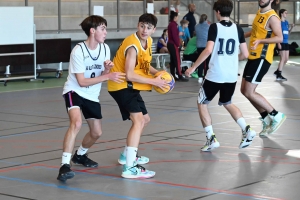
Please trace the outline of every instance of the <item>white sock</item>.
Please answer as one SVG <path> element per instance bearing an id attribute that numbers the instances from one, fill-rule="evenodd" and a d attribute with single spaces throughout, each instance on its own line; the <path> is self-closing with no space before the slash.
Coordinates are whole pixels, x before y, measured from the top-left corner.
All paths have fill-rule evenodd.
<path id="1" fill-rule="evenodd" d="M 87 153 L 88 149 L 89 148 L 86 148 L 82 147 L 82 145 L 78 148 L 77 153 L 77 155 L 83 155 Z"/>
<path id="2" fill-rule="evenodd" d="M 211 138 L 211 137 L 213 134 L 213 129 L 211 124 L 210 126 L 204 127 L 206 134 L 207 138 Z"/>
<path id="3" fill-rule="evenodd" d="M 70 164 L 70 162 L 72 154 L 71 153 L 63 152 L 62 156 L 62 160 L 61 165 L 68 164 Z"/>
<path id="4" fill-rule="evenodd" d="M 136 157 L 138 148 L 134 147 L 127 147 L 126 150 L 127 148 L 126 153 L 126 164 L 128 167 L 132 167 L 133 166 L 135 161 L 136 161 Z"/>
<path id="5" fill-rule="evenodd" d="M 126 156 L 127 148 L 126 144 L 125 146 L 122 154 L 125 156 Z"/>
<path id="6" fill-rule="evenodd" d="M 240 126 L 243 131 L 245 131 L 247 125 L 245 119 L 242 117 L 240 118 L 236 121 L 239 126 Z"/>

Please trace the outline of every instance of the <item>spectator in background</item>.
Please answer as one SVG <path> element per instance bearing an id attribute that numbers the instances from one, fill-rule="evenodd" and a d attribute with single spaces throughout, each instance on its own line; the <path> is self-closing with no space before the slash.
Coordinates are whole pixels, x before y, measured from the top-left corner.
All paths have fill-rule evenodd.
<path id="1" fill-rule="evenodd" d="M 287 79 L 286 78 L 282 76 L 282 71 L 283 67 L 287 62 L 289 58 L 289 47 L 288 40 L 289 34 L 292 30 L 295 25 L 293 24 L 289 25 L 288 21 L 286 20 L 287 16 L 287 10 L 285 9 L 281 9 L 279 12 L 279 16 L 281 20 L 281 27 L 283 36 L 283 40 L 282 43 L 277 43 L 280 54 L 280 61 L 278 65 L 278 68 L 274 73 L 275 76 L 277 81 L 287 81 Z"/>
<path id="2" fill-rule="evenodd" d="M 178 27 L 177 20 L 178 22 L 178 13 L 171 10 L 169 18 L 168 33 L 169 38 L 168 39 L 167 47 L 169 51 L 170 55 L 170 71 L 172 75 L 173 75 L 176 81 L 179 81 L 186 82 L 190 79 L 188 79 L 182 76 L 181 68 L 180 49 L 180 41 Z M 177 77 L 175 75 L 176 73 Z"/>
<path id="3" fill-rule="evenodd" d="M 189 21 L 189 23 L 188 27 L 190 35 L 193 35 L 195 29 L 196 21 L 195 16 L 194 18 L 194 13 L 196 9 L 196 8 L 195 4 L 191 3 L 188 6 L 189 12 L 182 18 L 184 19 L 188 21 Z"/>
<path id="4" fill-rule="evenodd" d="M 181 26 L 178 27 L 179 33 L 183 33 L 180 35 L 180 39 L 181 39 L 183 43 L 182 42 L 182 46 L 186 46 L 190 38 L 190 35 L 188 27 L 189 23 L 189 21 L 188 21 L 184 19 L 180 21 Z"/>
<path id="5" fill-rule="evenodd" d="M 183 53 L 183 60 L 195 62 L 199 56 L 199 52 L 198 54 L 197 49 L 196 42 L 197 44 L 197 39 L 194 32 L 194 36 L 191 38 L 187 44 L 185 49 Z M 196 70 L 195 72 L 190 75 L 194 78 L 198 78 L 198 75 Z M 184 73 L 184 70 L 183 71 Z"/>
<path id="6" fill-rule="evenodd" d="M 169 53 L 168 48 L 167 50 L 168 35 L 168 31 L 169 30 L 165 29 L 164 28 L 162 36 L 159 39 L 157 43 L 157 53 Z"/>
<path id="7" fill-rule="evenodd" d="M 195 26 L 195 30 L 197 39 L 197 50 L 199 55 L 202 53 L 206 46 L 207 42 L 209 26 L 210 26 L 207 20 L 207 16 L 206 14 L 202 14 L 200 17 L 199 23 Z M 210 60 L 210 55 L 209 55 L 206 60 L 199 65 L 198 70 L 198 82 L 201 83 L 202 83 L 204 77 L 208 69 L 208 64 Z"/>

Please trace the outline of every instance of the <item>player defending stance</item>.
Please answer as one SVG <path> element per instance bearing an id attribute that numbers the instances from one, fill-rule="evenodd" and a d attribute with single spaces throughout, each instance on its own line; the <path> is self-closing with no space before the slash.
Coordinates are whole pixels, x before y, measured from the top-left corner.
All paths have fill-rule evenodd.
<path id="1" fill-rule="evenodd" d="M 275 11 L 271 7 L 271 3 L 276 3 L 271 0 L 259 0 L 259 6 L 260 8 L 257 13 L 255 18 L 254 18 L 251 31 L 245 34 L 246 37 L 252 36 L 250 38 L 249 50 L 250 52 L 247 63 L 244 70 L 241 88 L 242 93 L 260 113 L 263 126 L 263 130 L 258 134 L 263 137 L 264 137 L 275 132 L 282 124 L 285 121 L 286 117 L 283 113 L 276 111 L 268 101 L 260 94 L 255 91 L 259 83 L 261 83 L 263 77 L 268 71 L 273 60 L 273 56 L 274 48 L 276 43 L 281 43 L 283 39 L 281 27 L 281 23 L 279 18 Z"/>
<path id="2" fill-rule="evenodd" d="M 140 138 L 144 128 L 151 121 L 147 111 L 145 104 L 140 94 L 140 91 L 151 91 L 153 85 L 157 86 L 164 89 L 168 84 L 158 76 L 155 80 L 152 75 L 159 72 L 150 65 L 152 58 L 151 45 L 152 47 L 152 40 L 151 35 L 156 30 L 157 19 L 154 15 L 146 13 L 140 16 L 137 28 L 137 32 L 125 38 L 117 51 L 113 61 L 115 65 L 111 70 L 111 72 L 121 72 L 126 73 L 126 81 L 120 84 L 116 83 L 112 81 L 108 81 L 108 91 L 118 104 L 123 120 L 131 120 L 132 124 L 127 137 L 127 144 L 120 156 L 119 163 L 123 165 L 122 177 L 127 178 L 150 178 L 154 176 L 155 172 L 147 170 L 139 164 L 144 164 L 149 162 L 148 158 L 143 156 L 139 157 L 137 154 Z"/>
<path id="3" fill-rule="evenodd" d="M 81 110 L 89 127 L 89 131 L 85 136 L 81 145 L 72 158 L 72 163 L 81 164 L 87 167 L 97 167 L 98 164 L 87 157 L 87 151 L 96 141 L 102 133 L 101 122 L 101 107 L 99 101 L 100 90 L 102 82 L 109 80 L 119 83 L 123 82 L 126 74 L 118 72 L 109 73 L 110 68 L 114 66 L 110 59 L 110 50 L 107 44 L 103 43 L 107 34 L 106 28 L 107 22 L 105 19 L 99 16 L 88 16 L 80 25 L 88 37 L 87 40 L 76 45 L 73 49 L 70 57 L 69 74 L 63 89 L 63 95 L 70 120 L 70 125 L 65 135 L 63 146 L 63 152 L 61 166 L 57 179 L 63 181 L 74 177 L 75 173 L 70 168 L 70 161 L 75 142 L 76 137 L 82 125 Z"/>
<path id="4" fill-rule="evenodd" d="M 231 0 L 219 0 L 214 3 L 213 9 L 219 22 L 211 24 L 208 33 L 208 39 L 206 47 L 192 67 L 186 70 L 185 74 L 188 76 L 210 55 L 211 57 L 207 74 L 199 91 L 198 102 L 198 108 L 201 121 L 206 133 L 207 141 L 204 147 L 201 148 L 202 151 L 210 151 L 220 146 L 219 142 L 217 140 L 213 130 L 211 118 L 207 107 L 210 102 L 218 92 L 220 92 L 219 105 L 223 105 L 237 123 L 242 128 L 242 140 L 240 143 L 239 148 L 244 148 L 250 145 L 256 134 L 245 121 L 239 108 L 232 104 L 231 100 L 236 86 L 238 70 L 238 60 L 244 59 L 248 57 L 248 52 L 242 28 L 228 20 L 233 8 L 233 4 Z M 239 47 L 241 52 L 239 55 Z"/>

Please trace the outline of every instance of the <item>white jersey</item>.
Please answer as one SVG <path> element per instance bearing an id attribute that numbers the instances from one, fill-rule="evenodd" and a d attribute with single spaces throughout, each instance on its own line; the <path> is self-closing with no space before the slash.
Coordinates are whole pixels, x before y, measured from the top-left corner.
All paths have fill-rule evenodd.
<path id="1" fill-rule="evenodd" d="M 84 98 L 95 102 L 99 102 L 99 97 L 102 83 L 100 83 L 86 87 L 82 87 L 79 85 L 75 75 L 77 73 L 84 73 L 84 78 L 92 78 L 100 76 L 104 70 L 104 61 L 110 59 L 110 50 L 107 44 L 103 43 L 104 44 L 99 44 L 95 50 L 91 50 L 86 46 L 84 42 L 81 42 L 74 47 L 71 53 L 69 65 L 69 74 L 66 82 L 63 89 L 63 95 L 70 91 L 74 91 L 80 96 Z"/>
<path id="2" fill-rule="evenodd" d="M 223 25 L 219 23 L 216 23 L 217 27 L 217 34 L 212 53 L 211 54 L 211 58 L 209 64 L 209 68 L 207 72 L 206 79 L 217 83 L 233 83 L 237 81 L 238 71 L 238 63 L 239 47 L 240 43 L 236 24 L 233 23 L 230 27 Z"/>

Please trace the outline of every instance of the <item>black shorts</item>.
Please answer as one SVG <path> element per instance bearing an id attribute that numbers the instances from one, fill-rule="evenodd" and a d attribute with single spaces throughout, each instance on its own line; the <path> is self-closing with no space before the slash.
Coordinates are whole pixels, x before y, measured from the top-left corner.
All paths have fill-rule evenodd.
<path id="1" fill-rule="evenodd" d="M 142 112 L 144 116 L 145 115 L 148 113 L 144 102 L 140 94 L 140 91 L 138 90 L 130 89 L 126 88 L 118 91 L 109 92 L 110 95 L 114 98 L 118 105 L 122 116 L 122 118 L 125 122 L 125 120 L 130 120 L 130 113 L 137 113 Z"/>
<path id="2" fill-rule="evenodd" d="M 201 104 L 209 104 L 210 102 L 215 96 L 219 91 L 220 93 L 220 95 L 218 104 L 221 105 L 226 105 L 231 104 L 231 100 L 235 90 L 236 82 L 232 83 L 217 83 L 204 79 L 204 81 L 201 87 L 200 88 L 198 96 L 198 103 Z"/>
<path id="3" fill-rule="evenodd" d="M 83 114 L 85 119 L 102 119 L 101 108 L 101 107 L 100 103 L 92 101 L 91 101 L 80 96 L 75 92 L 73 91 L 71 91 L 63 95 L 64 98 L 67 111 L 67 112 L 71 109 L 75 107 L 79 107 L 81 110 Z"/>
<path id="4" fill-rule="evenodd" d="M 245 67 L 243 74 L 243 78 L 245 78 L 245 80 L 252 83 L 257 84 L 261 83 L 262 79 L 264 76 L 268 71 L 271 65 L 267 60 L 259 58 L 259 59 L 248 60 Z"/>
<path id="5" fill-rule="evenodd" d="M 281 49 L 277 49 L 280 51 L 289 51 L 289 44 L 287 43 L 281 43 Z"/>

